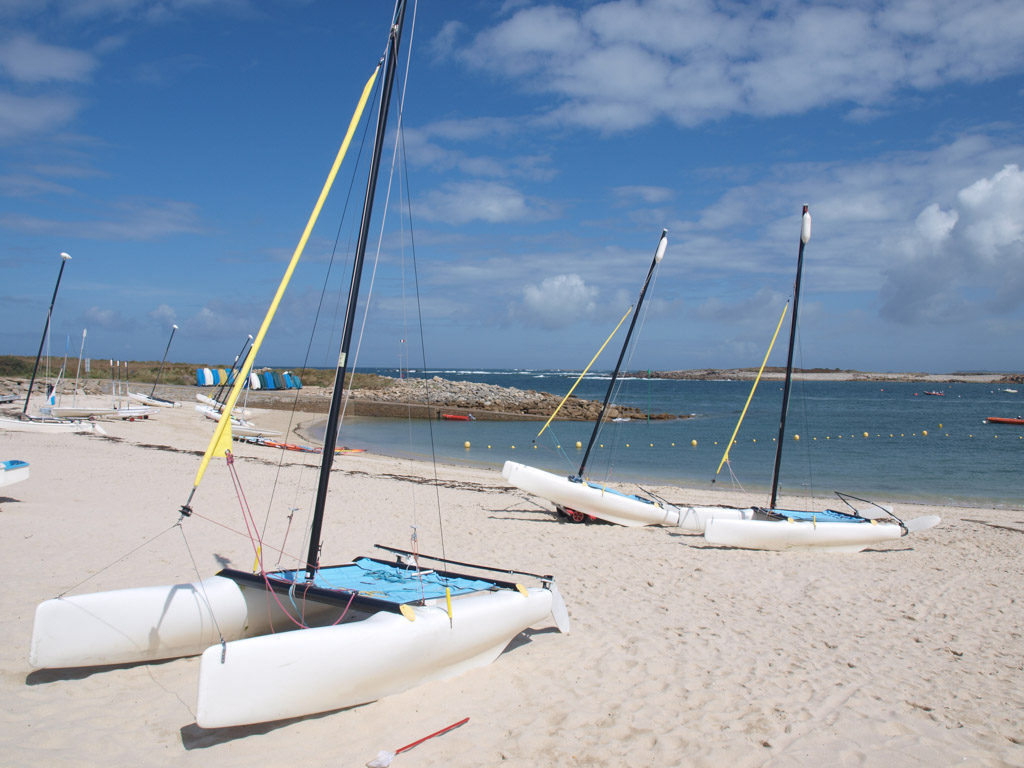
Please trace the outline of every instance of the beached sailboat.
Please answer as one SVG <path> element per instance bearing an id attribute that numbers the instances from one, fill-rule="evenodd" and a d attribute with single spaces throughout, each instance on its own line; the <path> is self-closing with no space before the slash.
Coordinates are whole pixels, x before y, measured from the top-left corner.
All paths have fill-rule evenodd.
<path id="1" fill-rule="evenodd" d="M 16 418 L 0 417 L 0 430 L 12 432 L 84 433 L 107 434 L 97 425 L 91 421 L 63 418 L 41 411 L 41 415 L 33 415 L 29 413 L 29 405 L 43 349 L 49 330 L 50 322 L 63 272 L 67 262 L 72 259 L 69 254 L 61 252 L 61 265 L 47 314 L 42 336 L 31 376 L 22 411 Z"/>
<path id="2" fill-rule="evenodd" d="M 820 511 L 807 511 L 784 509 L 777 506 L 779 475 L 791 387 L 804 249 L 811 236 L 811 217 L 806 204 L 803 209 L 797 269 L 793 295 L 793 306 L 785 383 L 769 505 L 754 508 L 751 519 L 713 519 L 708 521 L 704 534 L 706 540 L 713 544 L 751 549 L 775 550 L 801 548 L 839 552 L 858 552 L 868 546 L 930 528 L 941 522 L 937 516 L 925 516 L 905 522 L 895 517 L 889 508 L 844 494 L 837 494 L 850 511 L 827 509 Z M 853 505 L 856 500 L 868 506 L 859 510 Z"/>
<path id="3" fill-rule="evenodd" d="M 256 574 L 226 568 L 214 576 L 188 584 L 138 588 L 55 599 L 38 606 L 29 660 L 34 667 L 65 667 L 153 660 L 201 653 L 196 717 L 199 727 L 214 728 L 291 718 L 353 706 L 490 663 L 523 629 L 553 620 L 562 631 L 568 630 L 568 615 L 551 577 L 465 564 L 388 548 L 390 561 L 366 557 L 335 567 L 320 564 L 321 530 L 340 420 L 342 397 L 382 148 L 407 2 L 399 0 L 384 56 L 365 87 L 358 108 L 320 196 L 224 409 L 230 414 L 319 213 L 380 69 L 384 68 L 377 121 L 332 400 L 328 418 L 306 561 L 294 570 L 265 571 L 261 558 Z M 231 455 L 230 417 L 223 415 L 202 461 L 190 495 L 180 511 L 189 518 L 196 490 L 211 458 Z M 470 572 L 447 570 L 452 565 Z M 293 631 L 274 631 L 298 625 Z"/>
<path id="4" fill-rule="evenodd" d="M 554 503 L 558 511 L 577 523 L 595 519 L 630 527 L 653 525 L 682 526 L 691 530 L 702 530 L 707 518 L 716 514 L 730 516 L 743 514 L 738 510 L 722 507 L 678 507 L 663 501 L 621 492 L 605 484 L 585 479 L 588 460 L 605 420 L 611 397 L 647 291 L 656 268 L 663 258 L 668 244 L 667 230 L 663 230 L 636 304 L 632 319 L 579 469 L 575 475 L 561 476 L 517 462 L 505 461 L 501 475 L 509 484 Z"/>
<path id="5" fill-rule="evenodd" d="M 28 462 L 17 460 L 7 460 L 5 461 L 0 461 L 0 487 L 8 486 L 28 479 L 30 475 L 30 466 Z"/>
<path id="6" fill-rule="evenodd" d="M 150 394 L 128 392 L 128 397 L 131 399 L 149 406 L 162 407 L 181 407 L 179 402 L 156 397 L 155 392 L 160 380 L 168 352 L 175 333 L 178 329 L 178 325 L 172 324 L 172 331 L 166 346 L 165 351 L 152 388 Z"/>

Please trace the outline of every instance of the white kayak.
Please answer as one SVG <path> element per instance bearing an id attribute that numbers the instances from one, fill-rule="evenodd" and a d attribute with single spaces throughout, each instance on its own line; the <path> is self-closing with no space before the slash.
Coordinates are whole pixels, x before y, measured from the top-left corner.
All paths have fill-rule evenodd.
<path id="1" fill-rule="evenodd" d="M 862 522 L 822 522 L 811 520 L 729 520 L 715 519 L 708 521 L 704 534 L 705 540 L 712 544 L 746 549 L 771 550 L 805 549 L 832 552 L 859 552 L 867 547 L 887 541 L 898 539 L 910 532 L 925 530 L 939 524 L 939 516 L 925 516 L 904 522 L 905 528 L 896 522 L 880 522 L 873 520 Z"/>
<path id="2" fill-rule="evenodd" d="M 129 392 L 128 397 L 133 400 L 148 406 L 168 408 L 180 407 L 180 403 L 176 401 L 172 401 L 140 393 Z"/>
<path id="3" fill-rule="evenodd" d="M 30 466 L 28 462 L 17 460 L 7 460 L 0 462 L 0 487 L 7 486 L 23 481 L 29 478 L 30 472 Z"/>
<path id="4" fill-rule="evenodd" d="M 627 495 L 601 484 L 576 480 L 507 460 L 502 471 L 503 478 L 512 485 L 550 501 L 575 520 L 582 521 L 586 516 L 625 526 L 667 525 L 678 526 L 691 531 L 702 532 L 707 521 L 712 518 L 747 519 L 752 515 L 752 510 L 717 506 L 698 507 L 694 506 L 677 506 L 632 495 Z"/>

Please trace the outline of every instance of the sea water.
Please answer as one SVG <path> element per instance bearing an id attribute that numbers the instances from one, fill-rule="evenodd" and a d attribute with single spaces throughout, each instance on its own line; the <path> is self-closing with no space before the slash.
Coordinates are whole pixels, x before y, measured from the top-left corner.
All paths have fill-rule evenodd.
<path id="1" fill-rule="evenodd" d="M 984 423 L 988 416 L 1017 417 L 1024 413 L 1022 395 L 1003 392 L 998 385 L 795 381 L 792 390 L 781 459 L 780 486 L 783 493 L 824 495 L 837 491 L 881 502 L 897 501 L 1024 509 L 1024 427 Z M 645 413 L 685 415 L 684 419 L 608 422 L 600 431 L 585 470 L 590 479 L 705 488 L 741 488 L 755 495 L 750 503 L 766 503 L 777 449 L 783 385 L 778 381 L 760 381 L 723 469 L 717 471 L 753 385 L 751 381 L 698 381 L 634 378 L 619 380 L 612 403 L 641 408 Z M 593 423 L 556 421 L 538 438 L 543 421 L 441 421 L 347 417 L 338 443 L 385 454 L 499 468 L 509 459 L 560 474 L 576 474 L 593 430 Z M 564 397 L 580 373 L 548 370 L 440 370 L 408 374 L 536 390 Z M 572 394 L 585 399 L 602 400 L 608 390 L 608 373 L 585 376 Z M 380 369 L 369 371 L 396 377 L 397 371 Z M 925 395 L 925 391 L 944 391 L 944 397 Z"/>

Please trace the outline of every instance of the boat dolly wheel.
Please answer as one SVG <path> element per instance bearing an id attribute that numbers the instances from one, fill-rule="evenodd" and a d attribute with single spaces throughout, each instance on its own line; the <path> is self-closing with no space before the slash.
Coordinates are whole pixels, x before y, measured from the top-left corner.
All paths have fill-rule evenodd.
<path id="1" fill-rule="evenodd" d="M 559 506 L 558 511 L 569 518 L 576 523 L 581 523 L 585 522 L 587 515 L 579 511 L 570 508 Z"/>

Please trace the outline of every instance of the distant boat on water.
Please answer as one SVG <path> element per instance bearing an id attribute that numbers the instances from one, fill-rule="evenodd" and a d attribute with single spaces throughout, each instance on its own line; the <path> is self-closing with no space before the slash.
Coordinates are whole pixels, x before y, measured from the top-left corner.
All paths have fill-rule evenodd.
<path id="1" fill-rule="evenodd" d="M 925 391 L 924 393 L 925 395 L 934 396 L 945 396 L 946 393 L 942 391 Z"/>
<path id="2" fill-rule="evenodd" d="M 1001 424 L 1024 425 L 1024 418 L 998 417 L 987 417 L 986 421 L 991 424 Z"/>

